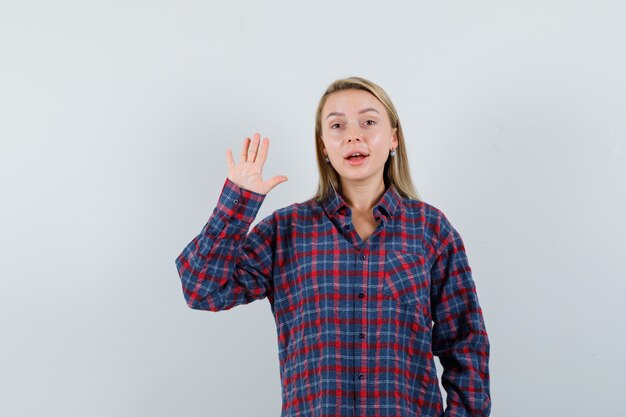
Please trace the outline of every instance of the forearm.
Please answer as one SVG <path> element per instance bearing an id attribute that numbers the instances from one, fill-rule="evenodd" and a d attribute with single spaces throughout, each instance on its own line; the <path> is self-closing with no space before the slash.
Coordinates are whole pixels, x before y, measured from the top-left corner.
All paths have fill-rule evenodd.
<path id="1" fill-rule="evenodd" d="M 236 270 L 236 263 L 240 257 L 242 246 L 248 230 L 258 211 L 263 200 L 263 196 L 240 188 L 230 181 L 226 180 L 217 204 L 211 216 L 198 235 L 187 245 L 176 259 L 176 264 L 180 277 L 184 295 L 189 307 L 196 309 L 217 311 L 224 307 L 223 301 L 216 292 L 231 280 Z"/>
<path id="2" fill-rule="evenodd" d="M 488 363 L 490 350 L 489 342 L 480 311 L 468 312 L 469 319 L 464 323 L 454 325 L 460 334 L 456 334 L 447 341 L 444 336 L 439 336 L 438 346 L 434 352 L 440 359 L 443 369 L 442 384 L 447 394 L 447 404 L 445 416 L 456 417 L 486 417 L 490 414 L 491 402 L 490 396 Z M 450 332 L 453 327 L 447 326 Z"/>

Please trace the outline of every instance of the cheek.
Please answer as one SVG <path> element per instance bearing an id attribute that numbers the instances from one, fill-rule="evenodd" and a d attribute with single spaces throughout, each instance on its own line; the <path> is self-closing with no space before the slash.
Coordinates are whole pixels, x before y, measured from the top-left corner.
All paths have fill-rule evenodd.
<path id="1" fill-rule="evenodd" d="M 325 135 L 323 140 L 322 141 L 323 145 L 330 151 L 332 152 L 333 149 L 338 149 L 341 145 L 341 139 L 337 138 L 336 135 Z"/>
<path id="2" fill-rule="evenodd" d="M 322 132 L 322 137 L 325 137 L 323 138 L 328 139 L 337 140 L 337 139 L 340 135 L 339 131 L 335 129 L 336 130 L 330 129 L 323 129 Z"/>

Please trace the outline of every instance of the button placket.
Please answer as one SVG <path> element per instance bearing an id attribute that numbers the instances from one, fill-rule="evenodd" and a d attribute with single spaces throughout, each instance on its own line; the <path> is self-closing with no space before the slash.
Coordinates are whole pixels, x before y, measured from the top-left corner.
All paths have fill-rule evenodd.
<path id="1" fill-rule="evenodd" d="M 360 261 L 360 263 L 365 263 L 367 259 L 367 255 L 364 253 L 358 253 L 356 259 L 357 265 Z M 365 345 L 366 341 L 366 333 L 365 331 L 362 331 L 358 332 L 358 339 L 362 340 Z M 357 375 L 357 379 L 362 381 L 365 377 L 364 373 L 358 373 Z M 364 299 L 366 295 L 366 294 L 362 292 L 358 294 L 359 299 Z"/>

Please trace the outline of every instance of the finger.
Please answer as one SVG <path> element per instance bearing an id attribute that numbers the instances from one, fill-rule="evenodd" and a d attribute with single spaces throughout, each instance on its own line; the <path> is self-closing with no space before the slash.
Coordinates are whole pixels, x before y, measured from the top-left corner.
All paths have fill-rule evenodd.
<path id="1" fill-rule="evenodd" d="M 279 184 L 287 181 L 288 179 L 287 177 L 283 175 L 278 175 L 280 176 L 275 176 L 271 178 L 267 181 L 268 187 L 269 185 L 269 190 L 273 189 L 275 186 Z"/>
<path id="2" fill-rule="evenodd" d="M 255 162 L 257 162 L 262 166 L 263 166 L 266 160 L 268 151 L 269 143 L 269 138 L 264 138 L 263 141 L 260 146 Z"/>
<path id="3" fill-rule="evenodd" d="M 250 138 L 248 137 L 245 138 L 240 155 L 239 163 L 241 163 L 246 162 L 247 158 L 248 148 L 250 142 Z"/>
<path id="4" fill-rule="evenodd" d="M 260 138 L 260 134 L 256 133 L 255 133 L 247 153 L 248 154 L 247 159 L 248 162 L 254 162 L 255 160 L 259 144 Z"/>
<path id="5" fill-rule="evenodd" d="M 230 171 L 230 169 L 234 168 L 235 164 L 232 153 L 233 152 L 229 149 L 228 148 L 226 152 L 227 164 L 228 167 Z"/>

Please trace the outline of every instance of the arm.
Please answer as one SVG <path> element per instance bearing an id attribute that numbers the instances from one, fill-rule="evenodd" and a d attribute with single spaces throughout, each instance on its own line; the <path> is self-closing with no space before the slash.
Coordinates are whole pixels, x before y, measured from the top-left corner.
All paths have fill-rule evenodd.
<path id="1" fill-rule="evenodd" d="M 444 415 L 448 417 L 486 417 L 490 415 L 491 405 L 488 365 L 490 346 L 475 287 L 463 242 L 459 234 L 443 216 L 442 236 L 446 236 L 442 241 L 431 269 L 431 308 L 433 320 L 432 353 L 438 356 L 443 367 L 442 384 L 447 394 L 447 407 Z"/>
<path id="2" fill-rule="evenodd" d="M 265 196 L 239 187 L 227 177 L 216 207 L 203 229 L 184 249 L 176 259 L 176 264 L 180 277 L 185 298 L 189 307 L 194 309 L 215 311 L 226 310 L 241 304 L 246 304 L 265 297 L 272 291 L 272 269 L 274 234 L 273 216 L 269 216 L 257 224 L 248 235 L 247 232 L 258 211 Z"/>
<path id="3" fill-rule="evenodd" d="M 268 296 L 273 291 L 272 272 L 275 232 L 274 216 L 268 216 L 256 225 L 249 234 L 246 234 L 260 207 L 266 194 L 277 185 L 288 180 L 286 176 L 275 176 L 264 182 L 262 176 L 262 169 L 268 153 L 269 139 L 265 138 L 260 144 L 260 134 L 256 133 L 252 139 L 246 138 L 240 154 L 239 163 L 235 163 L 230 149 L 226 150 L 229 174 L 225 182 L 216 207 L 200 234 L 193 239 L 176 259 L 176 265 L 181 279 L 184 295 L 189 306 L 194 309 L 215 311 L 224 310 Z"/>

